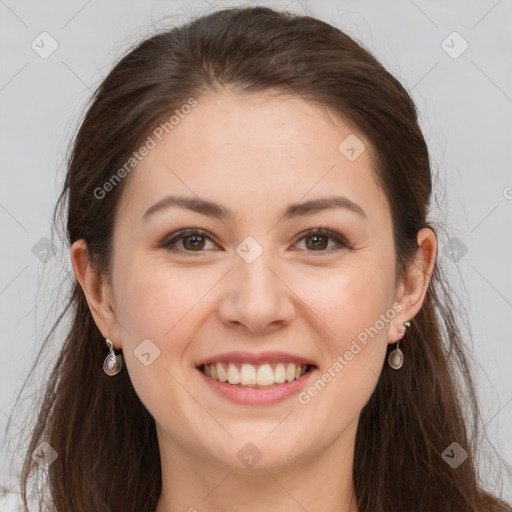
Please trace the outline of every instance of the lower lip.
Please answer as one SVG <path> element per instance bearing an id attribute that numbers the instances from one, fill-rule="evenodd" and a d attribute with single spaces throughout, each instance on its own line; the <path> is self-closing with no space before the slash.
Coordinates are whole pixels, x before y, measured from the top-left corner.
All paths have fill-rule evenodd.
<path id="1" fill-rule="evenodd" d="M 307 382 L 316 369 L 311 370 L 295 381 L 275 385 L 274 387 L 262 389 L 247 387 L 240 387 L 224 382 L 224 383 L 206 376 L 199 368 L 198 371 L 207 385 L 216 392 L 226 398 L 238 404 L 253 405 L 268 405 L 277 403 L 283 401 L 300 392 L 305 386 Z"/>

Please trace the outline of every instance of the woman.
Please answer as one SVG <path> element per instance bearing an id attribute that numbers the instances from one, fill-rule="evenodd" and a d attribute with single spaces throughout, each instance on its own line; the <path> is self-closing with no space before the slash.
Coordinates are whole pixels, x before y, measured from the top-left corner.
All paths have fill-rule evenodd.
<path id="1" fill-rule="evenodd" d="M 258 7 L 222 10 L 147 39 L 123 58 L 98 88 L 74 142 L 59 206 L 67 205 L 67 236 L 76 280 L 65 312 L 71 312 L 71 326 L 47 390 L 24 465 L 22 492 L 25 500 L 28 484 L 47 478 L 39 492 L 55 511 L 306 511 L 379 512 L 506 511 L 511 507 L 483 489 L 476 470 L 476 447 L 461 403 L 469 404 L 475 421 L 478 411 L 465 349 L 452 308 L 451 295 L 437 261 L 437 233 L 427 218 L 431 189 L 429 155 L 410 96 L 376 59 L 340 30 L 313 18 Z"/>

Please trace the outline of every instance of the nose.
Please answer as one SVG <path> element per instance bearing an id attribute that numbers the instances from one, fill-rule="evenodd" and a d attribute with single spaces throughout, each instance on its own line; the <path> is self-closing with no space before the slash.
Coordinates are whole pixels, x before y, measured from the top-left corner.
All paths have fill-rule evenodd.
<path id="1" fill-rule="evenodd" d="M 253 332 L 270 332 L 282 328 L 293 320 L 295 314 L 294 297 L 293 292 L 286 284 L 278 269 L 278 265 L 267 256 L 265 250 L 255 261 L 249 263 L 236 255 L 234 267 L 226 276 L 223 292 L 218 310 L 218 315 L 222 323 L 231 328 Z"/>

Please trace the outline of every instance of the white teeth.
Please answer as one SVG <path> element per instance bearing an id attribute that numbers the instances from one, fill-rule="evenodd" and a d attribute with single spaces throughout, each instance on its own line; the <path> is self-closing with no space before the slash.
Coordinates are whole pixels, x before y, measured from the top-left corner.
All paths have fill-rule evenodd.
<path id="1" fill-rule="evenodd" d="M 221 363 L 216 363 L 216 365 L 212 365 L 212 366 L 216 366 L 218 380 L 221 382 L 226 382 L 227 380 L 227 373 L 224 367 Z M 205 367 L 207 366 L 211 366 L 209 365 L 205 365 Z"/>
<path id="2" fill-rule="evenodd" d="M 239 384 L 240 382 L 240 376 L 239 372 L 237 368 L 233 363 L 229 363 L 227 375 L 227 379 L 230 384 Z"/>
<path id="3" fill-rule="evenodd" d="M 280 383 L 284 383 L 286 380 L 286 372 L 285 367 L 283 363 L 278 363 L 275 368 L 274 373 L 274 382 L 280 384 Z"/>
<path id="4" fill-rule="evenodd" d="M 258 367 L 257 376 L 257 385 L 270 385 L 274 384 L 274 373 L 270 364 L 265 364 Z"/>
<path id="5" fill-rule="evenodd" d="M 249 364 L 242 364 L 240 374 L 240 383 L 243 385 L 252 385 L 256 384 L 256 368 Z"/>
<path id="6" fill-rule="evenodd" d="M 293 382 L 295 379 L 295 365 L 293 364 L 289 364 L 286 369 L 286 380 L 289 382 Z"/>
<path id="7" fill-rule="evenodd" d="M 308 365 L 301 365 L 293 363 L 277 363 L 273 369 L 270 363 L 259 365 L 254 365 L 247 363 L 241 364 L 240 368 L 235 364 L 231 362 L 227 365 L 227 370 L 225 364 L 219 362 L 217 363 L 203 365 L 202 370 L 205 375 L 215 380 L 222 382 L 228 382 L 233 385 L 250 386 L 270 386 L 287 382 L 292 382 L 303 376 L 307 372 Z"/>

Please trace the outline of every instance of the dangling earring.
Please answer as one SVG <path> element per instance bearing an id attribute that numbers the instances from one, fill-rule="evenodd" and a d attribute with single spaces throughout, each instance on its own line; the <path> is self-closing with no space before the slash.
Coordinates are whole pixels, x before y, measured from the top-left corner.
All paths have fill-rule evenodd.
<path id="1" fill-rule="evenodd" d="M 403 352 L 400 350 L 399 345 L 400 339 L 397 342 L 397 347 L 389 354 L 388 359 L 388 363 L 393 369 L 397 370 L 401 368 L 403 364 L 404 359 Z M 410 322 L 407 321 L 402 324 L 406 327 L 410 327 Z M 407 329 L 397 329 L 401 333 L 405 333 Z"/>
<path id="2" fill-rule="evenodd" d="M 114 351 L 113 344 L 111 340 L 107 336 L 106 343 L 110 352 L 106 357 L 103 364 L 103 368 L 105 373 L 110 376 L 113 376 L 117 374 L 121 371 L 123 364 L 123 359 L 121 354 L 116 355 Z"/>

